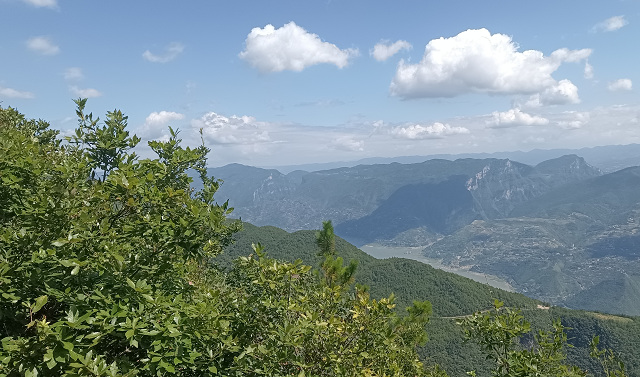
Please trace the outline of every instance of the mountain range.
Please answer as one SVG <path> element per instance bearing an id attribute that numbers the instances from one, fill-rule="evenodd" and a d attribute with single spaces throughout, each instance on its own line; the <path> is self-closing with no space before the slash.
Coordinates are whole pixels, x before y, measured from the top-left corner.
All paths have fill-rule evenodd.
<path id="1" fill-rule="evenodd" d="M 640 165 L 640 144 L 629 144 L 625 145 L 613 145 L 579 148 L 581 149 L 535 149 L 528 151 L 513 151 L 486 153 L 440 154 L 406 156 L 390 157 L 374 157 L 361 159 L 353 161 L 345 161 L 296 165 L 277 166 L 271 167 L 285 173 L 297 170 L 311 171 L 326 170 L 343 167 L 351 167 L 359 165 L 386 164 L 395 162 L 404 164 L 417 163 L 432 159 L 441 159 L 454 160 L 462 158 L 484 159 L 490 158 L 515 160 L 530 165 L 535 165 L 541 162 L 570 154 L 576 154 L 585 158 L 589 163 L 605 172 L 613 172 L 628 167 Z"/>
<path id="2" fill-rule="evenodd" d="M 274 169 L 263 169 L 235 164 L 208 170 L 212 175 L 225 181 L 217 194 L 218 198 L 228 198 L 236 216 L 257 225 L 272 225 L 291 231 L 320 228 L 322 221 L 331 219 L 335 227 L 336 234 L 357 245 L 373 243 L 395 246 L 422 246 L 424 256 L 440 260 L 445 266 L 495 275 L 506 281 L 519 292 L 555 305 L 640 316 L 640 214 L 640 168 L 632 167 L 609 173 L 593 166 L 580 156 L 571 154 L 529 165 L 508 159 L 436 159 L 410 164 L 393 163 L 357 166 L 310 172 L 297 170 L 284 174 Z"/>

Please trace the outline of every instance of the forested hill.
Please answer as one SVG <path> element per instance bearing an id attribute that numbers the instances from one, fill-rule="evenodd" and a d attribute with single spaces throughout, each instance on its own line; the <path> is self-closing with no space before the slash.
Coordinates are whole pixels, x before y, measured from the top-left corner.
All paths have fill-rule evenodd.
<path id="1" fill-rule="evenodd" d="M 496 289 L 487 285 L 480 284 L 461 276 L 435 269 L 428 265 L 413 260 L 398 258 L 379 260 L 370 256 L 351 244 L 338 237 L 336 241 L 336 249 L 339 256 L 343 257 L 345 261 L 357 260 L 359 264 L 356 274 L 356 282 L 370 286 L 372 294 L 378 297 L 385 297 L 395 293 L 397 306 L 404 308 L 420 297 L 431 300 L 435 316 L 457 316 L 469 314 L 475 311 L 491 307 L 494 298 L 498 298 L 511 306 L 533 308 L 542 303 L 531 299 L 523 295 Z M 292 233 L 271 226 L 257 227 L 248 223 L 243 223 L 243 230 L 235 235 L 236 242 L 226 248 L 224 253 L 216 258 L 215 262 L 225 265 L 240 256 L 247 256 L 252 252 L 251 244 L 259 242 L 271 258 L 289 261 L 300 259 L 306 264 L 318 266 L 323 258 L 319 256 L 315 240 L 315 231 L 299 231 Z"/>
<path id="2" fill-rule="evenodd" d="M 563 324 L 572 328 L 568 333 L 570 343 L 576 346 L 567 350 L 570 362 L 592 371 L 599 369 L 588 355 L 589 341 L 593 335 L 599 335 L 602 345 L 613 348 L 621 354 L 627 366 L 630 376 L 640 376 L 640 355 L 637 351 L 640 347 L 640 318 L 615 316 L 555 307 L 540 309 L 545 304 L 516 293 L 511 293 L 485 285 L 457 275 L 433 268 L 420 262 L 399 258 L 377 260 L 340 238 L 336 238 L 336 252 L 347 261 L 356 259 L 359 263 L 356 275 L 356 283 L 369 285 L 373 297 L 385 297 L 394 292 L 400 312 L 414 300 L 429 300 L 433 307 L 433 316 L 427 328 L 430 341 L 419 350 L 422 359 L 438 363 L 452 376 L 464 376 L 466 371 L 476 369 L 479 375 L 488 375 L 490 365 L 475 344 L 464 342 L 462 331 L 456 323 L 456 318 L 489 308 L 495 297 L 504 301 L 506 306 L 522 308 L 526 318 L 539 328 L 549 328 L 553 319 L 562 318 Z M 221 266 L 229 266 L 234 258 L 251 254 L 251 243 L 260 243 L 272 258 L 290 261 L 300 259 L 307 264 L 319 266 L 321 259 L 318 255 L 315 231 L 299 231 L 291 233 L 272 226 L 258 227 L 244 222 L 243 230 L 235 235 L 235 242 L 213 261 Z"/>

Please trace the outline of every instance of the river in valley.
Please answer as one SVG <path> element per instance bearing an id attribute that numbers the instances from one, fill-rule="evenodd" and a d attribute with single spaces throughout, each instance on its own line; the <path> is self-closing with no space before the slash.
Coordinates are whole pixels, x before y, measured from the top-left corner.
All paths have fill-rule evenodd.
<path id="1" fill-rule="evenodd" d="M 424 257 L 421 252 L 424 247 L 401 247 L 385 246 L 377 244 L 370 244 L 360 247 L 361 250 L 378 259 L 384 259 L 394 257 L 411 259 L 428 264 L 435 268 L 460 275 L 471 279 L 475 281 L 508 291 L 514 292 L 513 287 L 506 281 L 496 276 L 467 270 L 463 269 L 453 268 L 443 265 L 440 260 L 428 258 Z"/>

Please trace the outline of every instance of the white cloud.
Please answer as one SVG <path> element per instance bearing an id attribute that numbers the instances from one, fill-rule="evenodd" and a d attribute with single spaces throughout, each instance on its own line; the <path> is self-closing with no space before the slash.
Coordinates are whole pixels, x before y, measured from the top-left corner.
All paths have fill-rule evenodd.
<path id="1" fill-rule="evenodd" d="M 180 113 L 167 111 L 151 112 L 146 118 L 144 123 L 137 132 L 146 139 L 158 139 L 167 136 L 167 127 L 170 122 L 176 121 L 184 119 L 184 115 Z M 175 130 L 178 127 L 174 127 Z"/>
<path id="2" fill-rule="evenodd" d="M 584 73 L 584 77 L 587 79 L 592 79 L 594 75 L 593 68 L 593 66 L 587 61 L 585 62 Z"/>
<path id="3" fill-rule="evenodd" d="M 591 55 L 592 51 L 591 49 L 570 50 L 566 48 L 562 48 L 551 52 L 550 59 L 557 62 L 558 66 L 564 62 L 579 62 L 587 59 Z"/>
<path id="4" fill-rule="evenodd" d="M 255 118 L 248 116 L 235 116 L 227 117 L 210 111 L 199 119 L 196 119 L 191 122 L 193 128 L 203 130 L 203 135 L 206 140 L 215 144 L 248 144 L 263 143 L 271 141 L 270 135 L 267 129 L 268 124 L 261 122 L 257 122 Z"/>
<path id="5" fill-rule="evenodd" d="M 26 42 L 27 48 L 35 52 L 45 55 L 54 55 L 60 53 L 60 48 L 52 42 L 49 37 L 41 36 L 31 38 Z"/>
<path id="6" fill-rule="evenodd" d="M 609 83 L 608 88 L 611 91 L 628 91 L 632 90 L 632 81 L 629 79 L 623 78 L 625 79 L 619 79 L 615 81 Z"/>
<path id="7" fill-rule="evenodd" d="M 0 97 L 13 98 L 30 99 L 36 97 L 33 93 L 25 91 L 19 91 L 15 89 L 0 86 Z"/>
<path id="8" fill-rule="evenodd" d="M 545 105 L 553 105 L 576 104 L 581 102 L 578 93 L 578 88 L 569 80 L 564 79 L 554 85 L 547 88 L 542 91 L 531 96 L 525 104 L 525 107 L 539 107 Z"/>
<path id="9" fill-rule="evenodd" d="M 184 119 L 184 115 L 180 113 L 175 112 L 163 111 L 158 112 L 153 112 L 148 115 L 145 121 L 145 124 L 152 126 L 164 125 L 172 121 Z"/>
<path id="10" fill-rule="evenodd" d="M 370 51 L 370 55 L 374 57 L 378 61 L 384 61 L 397 53 L 402 50 L 409 50 L 413 47 L 409 42 L 402 40 L 398 40 L 392 44 L 388 44 L 388 41 L 382 41 L 375 45 L 372 51 Z"/>
<path id="11" fill-rule="evenodd" d="M 628 24 L 628 21 L 624 18 L 624 14 L 620 16 L 615 16 L 607 19 L 595 25 L 592 29 L 592 31 L 600 31 L 609 32 L 618 30 Z"/>
<path id="12" fill-rule="evenodd" d="M 364 140 L 356 140 L 353 136 L 345 135 L 334 139 L 331 144 L 335 149 L 346 151 L 354 151 L 359 152 L 364 151 Z"/>
<path id="13" fill-rule="evenodd" d="M 409 139 L 435 139 L 450 135 L 463 134 L 469 134 L 469 129 L 462 127 L 453 127 L 447 124 L 437 122 L 427 126 L 418 124 L 403 126 L 399 126 L 391 129 L 391 133 L 397 137 Z"/>
<path id="14" fill-rule="evenodd" d="M 72 93 L 76 96 L 78 96 L 82 98 L 93 98 L 102 96 L 102 93 L 96 89 L 90 88 L 80 88 L 76 86 L 70 86 L 69 88 Z"/>
<path id="15" fill-rule="evenodd" d="M 324 63 L 333 64 L 340 68 L 346 67 L 351 59 L 359 54 L 358 49 L 340 49 L 335 45 L 321 40 L 318 35 L 310 33 L 293 22 L 289 22 L 277 30 L 270 23 L 263 28 L 256 27 L 252 29 L 245 41 L 245 50 L 240 53 L 239 57 L 245 60 L 251 65 L 263 72 L 278 72 L 286 70 L 301 71 L 310 66 Z"/>
<path id="16" fill-rule="evenodd" d="M 22 0 L 23 2 L 36 7 L 41 7 L 56 8 L 57 6 L 57 1 L 55 0 Z"/>
<path id="17" fill-rule="evenodd" d="M 404 60 L 400 61 L 390 87 L 390 93 L 405 98 L 434 97 L 451 97 L 468 93 L 513 94 L 533 94 L 558 85 L 557 81 L 551 76 L 564 62 L 576 62 L 587 58 L 591 53 L 591 49 L 574 50 L 560 49 L 545 57 L 542 52 L 534 50 L 518 52 L 519 47 L 509 36 L 502 34 L 492 34 L 486 29 L 465 31 L 451 38 L 442 38 L 431 40 L 426 46 L 424 56 L 418 64 L 407 64 Z"/>
<path id="18" fill-rule="evenodd" d="M 165 47 L 164 54 L 157 55 L 147 50 L 142 54 L 143 58 L 151 62 L 158 63 L 166 63 L 174 59 L 184 51 L 184 46 L 178 42 L 174 42 L 169 44 L 169 45 Z"/>
<path id="19" fill-rule="evenodd" d="M 504 128 L 522 126 L 540 126 L 549 124 L 549 120 L 543 117 L 528 114 L 516 108 L 503 112 L 492 112 L 492 118 L 488 123 L 493 128 Z"/>
<path id="20" fill-rule="evenodd" d="M 65 80 L 74 81 L 78 81 L 83 79 L 84 77 L 83 73 L 81 69 L 82 68 L 74 67 L 70 67 L 65 70 L 64 75 Z"/>
<path id="21" fill-rule="evenodd" d="M 583 112 L 570 111 L 557 115 L 558 120 L 556 121 L 557 125 L 565 129 L 577 129 L 581 128 L 588 123 L 591 117 L 589 112 Z"/>

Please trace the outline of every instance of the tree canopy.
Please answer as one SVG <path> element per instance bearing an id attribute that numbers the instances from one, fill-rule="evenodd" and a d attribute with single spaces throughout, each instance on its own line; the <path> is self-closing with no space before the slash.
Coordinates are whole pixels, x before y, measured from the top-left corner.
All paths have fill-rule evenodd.
<path id="1" fill-rule="evenodd" d="M 403 317 L 396 314 L 392 297 L 374 300 L 364 288 L 353 288 L 350 268 L 333 259 L 333 279 L 325 278 L 300 262 L 286 263 L 269 259 L 256 244 L 252 256 L 238 259 L 230 271 L 213 268 L 210 263 L 231 240 L 240 223 L 226 218 L 232 211 L 227 202 L 217 202 L 214 196 L 221 182 L 206 175 L 206 146 L 181 147 L 178 131 L 171 130 L 170 140 L 148 142 L 158 157 L 144 160 L 131 151 L 141 141 L 126 130 L 127 118 L 118 109 L 108 113 L 104 124 L 85 112 L 86 100 L 80 98 L 77 103 L 78 129 L 65 143 L 43 120 L 30 120 L 13 108 L 0 108 L 0 329 L 0 376 L 153 376 L 166 375 L 195 376 L 360 376 L 417 376 L 431 373 L 418 359 L 415 347 L 427 340 L 424 327 L 432 310 L 428 302 L 416 302 Z M 204 187 L 196 192 L 191 188 L 193 171 Z"/>

